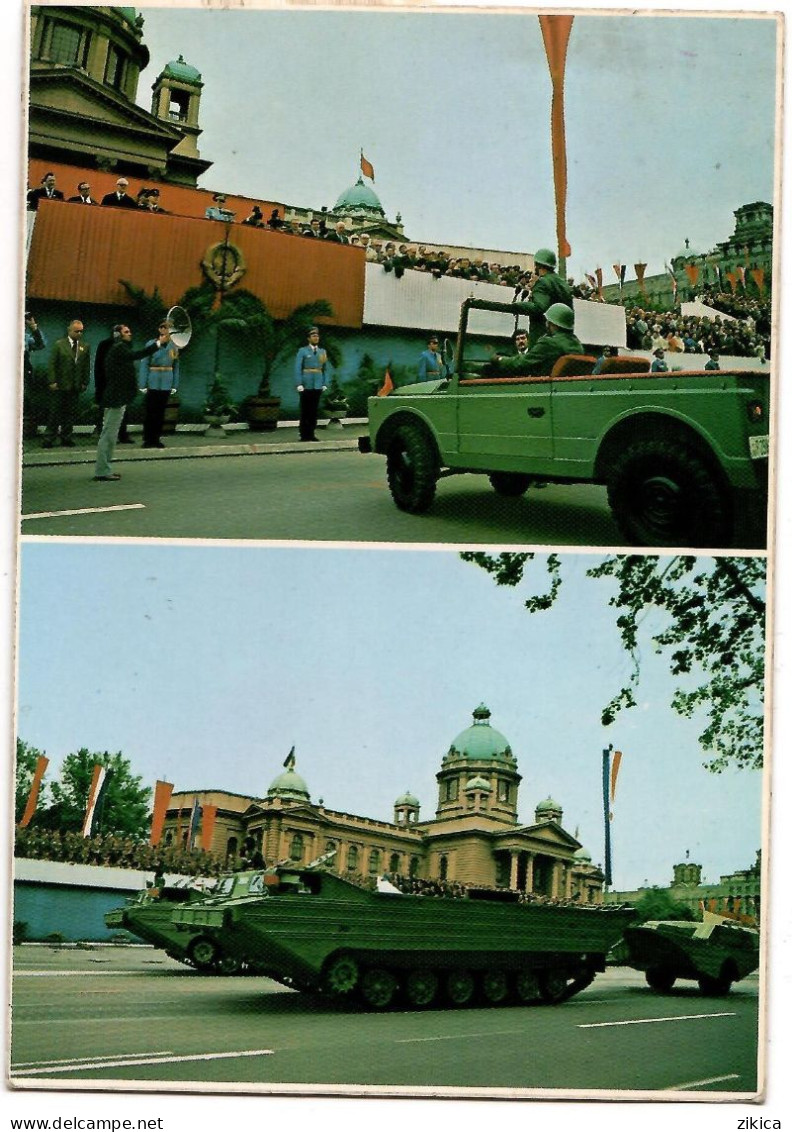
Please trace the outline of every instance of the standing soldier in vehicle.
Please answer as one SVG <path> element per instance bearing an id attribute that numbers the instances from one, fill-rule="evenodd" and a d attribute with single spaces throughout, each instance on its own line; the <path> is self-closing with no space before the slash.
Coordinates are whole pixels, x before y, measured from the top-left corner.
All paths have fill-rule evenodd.
<path id="1" fill-rule="evenodd" d="M 584 354 L 584 347 L 574 333 L 574 312 L 571 306 L 556 302 L 548 308 L 545 315 L 548 330 L 534 345 L 530 345 L 526 353 L 502 358 L 493 358 L 482 372 L 491 375 L 549 375 L 557 359 L 568 354 Z"/>
<path id="2" fill-rule="evenodd" d="M 533 346 L 545 332 L 546 312 L 551 305 L 561 303 L 573 308 L 573 296 L 571 288 L 565 279 L 561 278 L 556 272 L 557 260 L 551 249 L 541 248 L 534 255 L 534 268 L 536 280 L 533 285 L 528 299 L 515 304 L 517 311 L 529 315 L 529 347 Z"/>

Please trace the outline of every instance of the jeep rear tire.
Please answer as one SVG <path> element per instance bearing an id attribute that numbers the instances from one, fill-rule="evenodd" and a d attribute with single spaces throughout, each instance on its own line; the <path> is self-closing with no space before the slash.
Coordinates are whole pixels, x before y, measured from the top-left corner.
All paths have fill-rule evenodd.
<path id="1" fill-rule="evenodd" d="M 425 429 L 415 423 L 405 423 L 396 429 L 387 447 L 387 479 L 393 500 L 400 509 L 412 513 L 421 513 L 428 509 L 434 498 L 439 469 L 431 441 Z"/>
<path id="2" fill-rule="evenodd" d="M 728 498 L 716 474 L 701 455 L 683 441 L 644 438 L 633 441 L 615 460 L 607 478 L 608 498 L 615 520 L 632 545 L 709 547 L 728 546 L 731 534 L 731 518 Z"/>
<path id="3" fill-rule="evenodd" d="M 506 497 L 518 497 L 523 495 L 529 486 L 531 481 L 529 476 L 517 473 L 494 472 L 489 475 L 489 482 L 497 494 Z"/>

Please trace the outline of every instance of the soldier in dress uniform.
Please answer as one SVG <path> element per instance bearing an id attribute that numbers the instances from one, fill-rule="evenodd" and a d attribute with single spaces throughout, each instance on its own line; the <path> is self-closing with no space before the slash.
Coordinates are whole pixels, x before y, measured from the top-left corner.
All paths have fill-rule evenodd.
<path id="1" fill-rule="evenodd" d="M 300 402 L 300 417 L 299 422 L 300 440 L 304 442 L 314 442 L 319 439 L 315 434 L 319 404 L 322 392 L 326 390 L 328 382 L 327 373 L 327 354 L 319 345 L 320 335 L 318 326 L 313 326 L 308 330 L 307 345 L 300 348 L 297 352 L 295 363 L 295 382 Z"/>
<path id="2" fill-rule="evenodd" d="M 447 376 L 447 370 L 439 349 L 438 337 L 434 335 L 428 338 L 427 349 L 420 354 L 418 365 L 418 382 L 440 379 Z"/>
<path id="3" fill-rule="evenodd" d="M 155 351 L 144 357 L 141 364 L 140 387 L 145 394 L 145 409 L 143 431 L 143 448 L 164 448 L 161 437 L 166 407 L 171 394 L 177 392 L 179 383 L 179 350 L 170 339 L 171 326 L 165 319 L 158 326 L 158 337 L 146 343 L 147 348 L 153 344 L 160 343 Z"/>

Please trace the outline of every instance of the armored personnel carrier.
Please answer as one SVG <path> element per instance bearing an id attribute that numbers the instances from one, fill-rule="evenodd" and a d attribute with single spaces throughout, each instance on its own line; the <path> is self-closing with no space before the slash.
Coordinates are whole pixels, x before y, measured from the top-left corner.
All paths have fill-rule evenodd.
<path id="1" fill-rule="evenodd" d="M 157 948 L 164 950 L 168 956 L 204 972 L 237 974 L 244 966 L 238 957 L 223 953 L 216 941 L 198 929 L 189 932 L 174 925 L 172 919 L 174 909 L 198 905 L 213 896 L 226 898 L 246 890 L 248 877 L 253 874 L 239 873 L 223 877 L 211 888 L 201 888 L 186 884 L 166 885 L 147 889 L 137 894 L 124 906 L 107 912 L 104 917 L 106 926 L 115 929 L 125 929 Z"/>
<path id="2" fill-rule="evenodd" d="M 215 899 L 174 909 L 173 922 L 210 936 L 224 953 L 253 960 L 259 970 L 295 989 L 339 996 L 355 996 L 374 1009 L 386 1009 L 400 1000 L 413 1009 L 438 1003 L 460 1007 L 479 1001 L 498 1005 L 510 999 L 525 1003 L 562 1001 L 588 986 L 597 972 L 605 969 L 605 955 L 636 914 L 631 907 L 521 902 L 518 892 L 468 889 L 458 899 L 406 894 L 387 884 L 375 892 L 322 869 L 280 867 L 263 874 L 258 898 Z"/>
<path id="3" fill-rule="evenodd" d="M 650 987 L 661 992 L 669 992 L 677 979 L 694 979 L 703 995 L 725 995 L 730 991 L 732 983 L 743 978 L 758 968 L 760 959 L 758 930 L 714 916 L 701 923 L 684 921 L 649 921 L 640 926 L 627 927 L 624 932 L 624 941 L 628 950 L 627 965 L 643 971 Z"/>

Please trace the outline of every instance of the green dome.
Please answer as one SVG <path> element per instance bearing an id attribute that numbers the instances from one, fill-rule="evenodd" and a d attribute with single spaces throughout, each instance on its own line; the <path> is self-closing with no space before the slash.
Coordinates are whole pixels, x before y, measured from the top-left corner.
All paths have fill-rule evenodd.
<path id="1" fill-rule="evenodd" d="M 591 863 L 592 859 L 591 855 L 583 846 L 573 854 L 575 860 L 584 863 Z"/>
<path id="2" fill-rule="evenodd" d="M 418 808 L 420 804 L 418 799 L 408 791 L 396 799 L 395 804 L 397 806 L 407 806 L 415 808 Z"/>
<path id="3" fill-rule="evenodd" d="M 123 7 L 117 6 L 113 9 L 122 15 L 133 27 L 137 18 L 137 13 L 135 7 Z"/>
<path id="4" fill-rule="evenodd" d="M 462 732 L 454 739 L 448 753 L 476 761 L 483 760 L 498 760 L 508 762 L 515 762 L 508 740 L 489 724 L 490 712 L 486 705 L 482 704 L 473 712 L 474 724 Z"/>
<path id="5" fill-rule="evenodd" d="M 292 768 L 288 768 L 276 777 L 272 783 L 267 793 L 267 798 L 281 798 L 311 801 L 307 785 L 302 777 Z"/>
<path id="6" fill-rule="evenodd" d="M 178 60 L 172 60 L 168 62 L 163 71 L 161 77 L 167 77 L 188 82 L 201 82 L 201 74 L 196 68 L 185 62 L 184 58 L 180 55 Z"/>
<path id="7" fill-rule="evenodd" d="M 360 176 L 355 185 L 346 190 L 338 198 L 333 211 L 354 213 L 363 212 L 371 212 L 384 216 L 384 210 L 379 199 L 374 191 L 362 181 Z"/>
<path id="8" fill-rule="evenodd" d="M 686 238 L 685 242 L 685 246 L 677 252 L 673 259 L 695 257 L 700 256 L 700 252 L 695 248 L 690 245 L 690 241 Z"/>
<path id="9" fill-rule="evenodd" d="M 548 798 L 538 804 L 536 808 L 536 812 L 539 813 L 554 811 L 558 811 L 563 808 L 548 795 Z"/>

